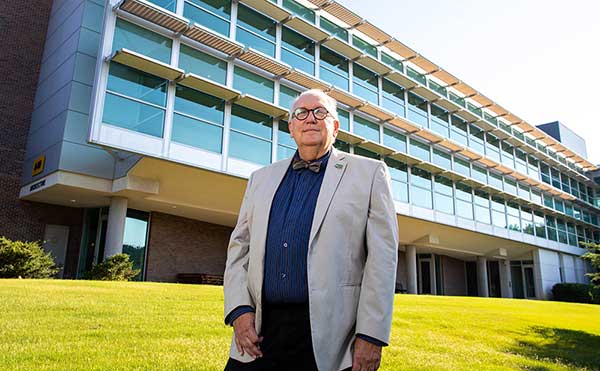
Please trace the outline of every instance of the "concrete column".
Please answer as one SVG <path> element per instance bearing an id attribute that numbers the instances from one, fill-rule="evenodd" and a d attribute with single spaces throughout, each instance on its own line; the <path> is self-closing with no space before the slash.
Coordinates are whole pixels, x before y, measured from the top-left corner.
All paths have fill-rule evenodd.
<path id="1" fill-rule="evenodd" d="M 407 282 L 407 292 L 410 294 L 417 294 L 417 270 L 416 247 L 413 245 L 406 245 L 406 260 Z"/>
<path id="2" fill-rule="evenodd" d="M 127 199 L 122 197 L 112 197 L 111 199 L 108 217 L 107 229 L 104 253 L 104 260 L 109 257 L 117 254 L 122 253 L 125 222 L 127 211 Z"/>
<path id="3" fill-rule="evenodd" d="M 500 260 L 499 262 L 501 286 L 501 296 L 504 298 L 513 298 L 512 284 L 511 275 L 510 262 L 507 258 L 506 260 Z"/>
<path id="4" fill-rule="evenodd" d="M 538 248 L 532 251 L 533 258 L 533 262 L 534 280 L 535 294 L 537 299 L 544 300 L 548 299 L 547 293 L 545 292 L 543 284 L 544 280 L 543 273 L 543 268 L 544 262 L 541 255 L 541 250 Z"/>
<path id="5" fill-rule="evenodd" d="M 477 278 L 478 278 L 477 282 L 478 292 L 480 297 L 489 297 L 488 281 L 487 264 L 487 260 L 485 257 L 477 256 Z"/>

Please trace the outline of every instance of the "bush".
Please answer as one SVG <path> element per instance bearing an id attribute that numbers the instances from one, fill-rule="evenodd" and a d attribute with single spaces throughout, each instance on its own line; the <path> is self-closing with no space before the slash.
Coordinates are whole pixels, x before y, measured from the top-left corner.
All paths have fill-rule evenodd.
<path id="1" fill-rule="evenodd" d="M 54 276 L 61 268 L 56 266 L 51 254 L 44 251 L 39 242 L 33 242 L 13 241 L 4 237 L 0 237 L 0 278 L 49 278 Z"/>
<path id="2" fill-rule="evenodd" d="M 600 288 L 594 286 L 589 284 L 565 283 L 554 284 L 552 290 L 553 296 L 553 300 L 558 301 L 572 302 L 581 303 L 600 304 Z"/>
<path id="3" fill-rule="evenodd" d="M 133 270 L 133 263 L 127 254 L 118 254 L 110 257 L 100 264 L 94 265 L 90 271 L 86 273 L 85 278 L 93 280 L 116 281 L 129 281 L 139 274 L 140 270 L 138 269 Z"/>

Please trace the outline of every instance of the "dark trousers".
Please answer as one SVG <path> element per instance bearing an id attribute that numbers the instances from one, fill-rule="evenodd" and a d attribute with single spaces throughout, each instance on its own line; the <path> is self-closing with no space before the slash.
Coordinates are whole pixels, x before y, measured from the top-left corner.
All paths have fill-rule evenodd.
<path id="1" fill-rule="evenodd" d="M 261 334 L 264 338 L 260 346 L 263 356 L 249 363 L 243 363 L 230 358 L 224 371 L 280 371 L 284 370 L 295 371 L 317 371 L 312 345 L 308 304 L 264 304 L 263 309 L 263 317 Z"/>

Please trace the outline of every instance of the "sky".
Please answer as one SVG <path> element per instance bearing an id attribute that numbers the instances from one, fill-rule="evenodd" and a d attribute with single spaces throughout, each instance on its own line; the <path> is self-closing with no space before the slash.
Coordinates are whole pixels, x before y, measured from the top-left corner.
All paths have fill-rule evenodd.
<path id="1" fill-rule="evenodd" d="M 380 28 L 532 125 L 560 121 L 586 140 L 588 159 L 595 164 L 600 164 L 600 147 L 594 141 L 600 134 L 600 115 L 596 115 L 600 102 L 600 33 L 600 0 L 505 0 L 499 1 L 449 0 L 336 0 L 341 4 Z"/>

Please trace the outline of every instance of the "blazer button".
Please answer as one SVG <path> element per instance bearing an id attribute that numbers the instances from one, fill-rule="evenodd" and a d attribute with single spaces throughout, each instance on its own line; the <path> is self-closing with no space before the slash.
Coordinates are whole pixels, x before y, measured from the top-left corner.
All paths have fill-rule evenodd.
<path id="1" fill-rule="evenodd" d="M 284 279 L 286 278 L 286 273 L 281 273 L 281 278 Z"/>
<path id="2" fill-rule="evenodd" d="M 284 248 L 287 248 L 288 246 L 287 242 L 284 242 L 283 245 Z"/>

